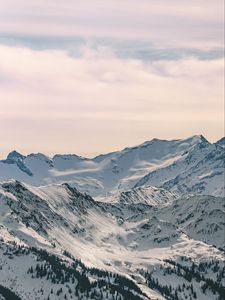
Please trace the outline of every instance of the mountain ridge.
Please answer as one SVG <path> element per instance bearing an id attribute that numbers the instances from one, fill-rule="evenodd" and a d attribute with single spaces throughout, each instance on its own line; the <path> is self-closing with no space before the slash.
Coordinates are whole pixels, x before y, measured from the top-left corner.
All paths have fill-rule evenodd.
<path id="1" fill-rule="evenodd" d="M 11 154 L 17 154 L 18 156 L 27 157 L 31 155 L 31 156 L 42 155 L 49 159 L 53 159 L 55 155 L 56 156 L 75 156 L 79 158 L 85 158 L 83 159 L 93 160 L 101 156 L 113 154 L 117 152 L 120 152 L 124 150 L 135 149 L 135 148 L 145 146 L 145 145 L 155 141 L 174 142 L 178 141 L 187 140 L 187 141 L 192 139 L 197 138 L 203 141 L 210 143 L 202 134 L 198 134 L 200 135 L 194 135 L 187 138 L 181 139 L 183 138 L 177 139 L 168 139 L 152 138 L 151 140 L 147 140 L 140 144 L 135 144 L 137 145 L 127 147 L 117 150 L 110 152 L 109 152 L 102 154 L 98 154 L 97 156 L 91 157 L 87 157 L 73 153 L 56 153 L 51 156 L 49 155 L 47 155 L 41 152 L 33 153 L 29 153 L 26 155 L 22 154 L 18 151 L 14 149 L 8 153 L 7 157 Z M 222 137 L 222 138 L 215 142 L 216 143 L 217 143 L 224 139 L 224 137 Z M 1 161 L 5 160 L 6 159 L 2 159 Z"/>
<path id="2" fill-rule="evenodd" d="M 122 300 L 173 299 L 185 300 L 187 297 L 202 300 L 217 299 L 223 292 L 222 278 L 225 271 L 223 267 L 225 245 L 223 240 L 224 232 L 224 198 L 200 195 L 179 195 L 157 187 L 140 187 L 121 193 L 115 201 L 101 199 L 97 201 L 90 196 L 81 192 L 67 183 L 42 186 L 33 186 L 13 179 L 0 184 L 0 260 L 2 267 L 0 271 L 0 285 L 14 292 L 24 300 L 33 300 L 34 295 L 37 300 L 49 299 L 53 300 L 70 299 L 106 299 L 115 300 L 115 292 L 110 292 L 114 285 L 117 297 Z M 209 279 L 211 284 L 204 289 Z"/>
<path id="3" fill-rule="evenodd" d="M 176 176 L 189 177 L 188 169 L 192 166 L 192 168 L 197 168 L 199 179 L 204 185 L 195 188 L 195 193 L 206 193 L 210 194 L 223 195 L 223 189 L 221 189 L 222 174 L 223 148 L 216 143 L 210 143 L 201 135 L 196 135 L 186 139 L 168 140 L 155 139 L 143 143 L 137 146 L 125 148 L 122 150 L 98 156 L 92 159 L 79 156 L 75 154 L 56 154 L 51 158 L 40 153 L 25 156 L 15 151 L 9 153 L 7 160 L 0 160 L 0 180 L 6 180 L 13 178 L 38 186 L 50 183 L 58 183 L 67 182 L 82 191 L 92 195 L 93 197 L 104 196 L 110 194 L 115 194 L 119 191 L 127 190 L 135 186 L 146 184 L 146 178 L 152 178 L 147 184 L 160 187 L 166 184 L 177 191 L 184 190 L 185 193 L 189 191 L 177 185 Z M 207 179 L 207 174 L 215 174 L 216 178 L 214 184 L 218 181 L 218 185 L 214 189 L 210 185 Z M 204 165 L 201 165 L 202 155 L 210 158 Z M 156 181 L 155 174 L 162 174 L 158 178 Z"/>

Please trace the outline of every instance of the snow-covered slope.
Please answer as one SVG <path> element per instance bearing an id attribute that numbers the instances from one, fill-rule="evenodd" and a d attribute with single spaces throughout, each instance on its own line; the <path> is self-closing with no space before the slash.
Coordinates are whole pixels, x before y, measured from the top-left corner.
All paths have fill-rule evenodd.
<path id="1" fill-rule="evenodd" d="M 201 299 L 217 299 L 224 291 L 222 284 L 225 270 L 223 266 L 224 232 L 224 199 L 219 197 L 205 196 L 178 195 L 160 188 L 151 187 L 137 188 L 116 195 L 114 201 L 100 199 L 96 201 L 88 195 L 80 192 L 68 184 L 56 184 L 39 187 L 13 180 L 2 182 L 0 189 L 0 257 L 1 262 L 0 275 L 0 285 L 13 291 L 22 299 L 47 299 L 116 299 L 180 299 L 194 298 Z"/>
<path id="2" fill-rule="evenodd" d="M 193 193 L 209 195 L 224 196 L 224 181 L 225 159 L 225 153 L 223 148 L 215 144 L 211 144 L 203 140 L 203 141 L 194 146 L 193 148 L 186 152 L 178 159 L 170 165 L 161 167 L 154 171 L 149 173 L 137 182 L 135 186 L 151 185 L 160 186 L 168 190 L 184 193 Z"/>
<path id="3" fill-rule="evenodd" d="M 225 289 L 223 280 L 225 276 L 224 257 L 225 212 L 224 193 L 224 138 L 214 144 L 209 143 L 203 136 L 199 135 L 183 140 L 174 140 L 170 141 L 154 139 L 141 145 L 89 159 L 74 155 L 56 155 L 50 158 L 40 153 L 25 156 L 15 151 L 11 152 L 5 160 L 0 161 L 0 299 L 18 300 L 105 299 L 123 300 L 166 299 L 184 300 L 189 299 L 211 300 L 224 299 Z"/>
<path id="4" fill-rule="evenodd" d="M 179 194 L 168 191 L 162 188 L 152 187 L 153 186 L 150 186 L 146 187 L 141 187 L 133 188 L 129 190 L 122 192 L 118 192 L 118 193 L 111 196 L 103 197 L 102 196 L 96 197 L 97 202 L 98 201 L 117 204 L 125 206 L 130 205 L 141 205 L 158 206 L 165 205 L 171 202 L 179 197 Z"/>
<path id="5" fill-rule="evenodd" d="M 203 136 L 199 135 L 183 140 L 174 140 L 170 141 L 155 139 L 144 143 L 138 146 L 107 154 L 91 159 L 84 158 L 76 155 L 55 155 L 52 159 L 42 154 L 32 154 L 24 156 L 15 151 L 11 152 L 5 160 L 0 161 L 0 180 L 16 179 L 25 182 L 38 186 L 54 183 L 60 183 L 67 182 L 71 185 L 77 187 L 80 191 L 85 192 L 93 196 L 109 196 L 129 189 L 135 186 L 146 186 L 151 185 L 165 188 L 173 191 L 184 192 L 191 192 L 203 194 L 210 194 L 220 196 L 224 195 L 224 150 L 218 143 L 214 144 L 209 143 Z"/>

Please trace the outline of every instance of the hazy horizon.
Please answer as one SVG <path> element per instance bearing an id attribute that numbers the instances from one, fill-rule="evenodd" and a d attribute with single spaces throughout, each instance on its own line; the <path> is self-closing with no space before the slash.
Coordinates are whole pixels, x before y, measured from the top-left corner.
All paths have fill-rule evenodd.
<path id="1" fill-rule="evenodd" d="M 106 2 L 101 0 L 86 0 L 78 5 L 70 0 L 57 3 L 51 0 L 44 1 L 10 0 L 0 6 L 0 137 L 1 141 L 0 152 L 1 159 L 13 149 L 25 154 L 40 151 L 49 155 L 53 153 L 74 153 L 88 157 L 121 149 L 153 138 L 170 139 L 184 138 L 200 133 L 212 142 L 224 136 L 224 6 L 223 0 L 212 1 L 192 0 L 184 4 L 177 0 L 152 2 L 145 0 L 110 0 Z"/>

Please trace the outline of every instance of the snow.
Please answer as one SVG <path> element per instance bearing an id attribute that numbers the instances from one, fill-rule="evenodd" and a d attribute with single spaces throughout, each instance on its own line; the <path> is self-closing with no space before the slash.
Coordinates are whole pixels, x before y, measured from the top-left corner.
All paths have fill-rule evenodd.
<path id="1" fill-rule="evenodd" d="M 61 183 L 66 182 L 76 187 L 82 192 L 86 192 L 94 197 L 102 197 L 116 194 L 123 191 L 133 188 L 135 186 L 149 185 L 161 187 L 182 193 L 186 193 L 192 190 L 196 193 L 205 194 L 211 194 L 219 196 L 224 196 L 224 187 L 222 183 L 224 176 L 224 152 L 222 147 L 215 144 L 211 144 L 203 137 L 200 135 L 183 140 L 174 140 L 170 141 L 164 140 L 154 139 L 137 146 L 123 149 L 123 150 L 99 156 L 92 159 L 81 157 L 74 154 L 64 155 L 56 155 L 50 158 L 40 153 L 24 156 L 14 151 L 7 156 L 14 159 L 10 160 L 0 161 L 0 180 L 7 180 L 12 178 L 38 186 L 55 183 Z M 213 179 L 207 177 L 207 173 L 212 175 Z"/>
<path id="2" fill-rule="evenodd" d="M 217 248 L 211 245 L 216 244 L 219 248 L 224 247 L 223 243 L 224 229 L 216 232 L 200 231 L 198 230 L 210 228 L 212 223 L 221 226 L 224 215 L 223 199 L 210 196 L 181 196 L 155 187 L 137 188 L 123 193 L 112 202 L 96 202 L 90 196 L 83 194 L 67 185 L 56 184 L 38 187 L 19 183 L 15 181 L 10 181 L 2 184 L 0 201 L 1 205 L 0 213 L 1 235 L 6 241 L 15 241 L 26 245 L 44 248 L 53 253 L 59 254 L 66 250 L 74 256 L 81 259 L 86 265 L 108 270 L 121 274 L 138 275 L 137 270 L 141 267 L 146 269 L 163 262 L 164 259 L 176 259 L 181 256 L 187 256 L 198 262 L 201 258 L 223 260 L 223 253 Z M 21 279 L 26 280 L 26 275 L 18 273 L 15 278 L 9 272 L 7 278 L 0 280 L 4 284 L 16 280 L 15 288 L 20 294 L 22 286 L 27 290 L 22 284 Z M 23 222 L 24 213 L 28 208 L 32 217 L 35 211 L 40 218 L 44 231 L 38 230 L 38 219 L 29 222 L 28 228 Z M 207 214 L 207 218 L 198 222 L 203 210 Z M 146 287 L 142 290 L 148 291 L 147 295 L 156 295 Z M 16 204 L 9 206 L 8 198 Z M 114 206 L 118 208 L 119 214 L 115 213 Z M 123 222 L 118 222 L 122 214 Z M 9 213 L 12 208 L 16 213 Z M 46 289 L 45 283 L 40 284 Z M 21 202 L 24 210 L 21 210 Z M 139 276 L 137 282 L 141 281 Z M 190 214 L 192 218 L 187 218 Z"/>
<path id="3" fill-rule="evenodd" d="M 47 298 L 51 284 L 46 279 L 31 279 L 26 270 L 36 263 L 37 258 L 33 255 L 15 257 L 11 260 L 10 255 L 5 255 L 6 248 L 12 245 L 45 249 L 49 252 L 62 258 L 68 260 L 64 254 L 65 250 L 73 256 L 82 260 L 86 266 L 103 269 L 126 276 L 135 281 L 150 299 L 166 299 L 159 291 L 149 288 L 142 274 L 143 270 L 150 272 L 163 284 L 171 283 L 174 287 L 187 282 L 183 277 L 172 274 L 164 276 L 161 269 L 166 267 L 165 260 L 179 261 L 181 257 L 186 257 L 197 264 L 203 261 L 217 261 L 223 264 L 225 244 L 224 238 L 225 228 L 224 190 L 224 149 L 219 145 L 211 144 L 201 136 L 196 136 L 183 140 L 170 141 L 154 139 L 141 145 L 89 159 L 73 155 L 56 155 L 50 158 L 40 153 L 23 156 L 16 152 L 9 155 L 10 161 L 0 161 L 0 261 L 3 268 L 0 272 L 0 284 L 15 291 L 24 299 L 32 299 L 43 300 Z M 200 300 L 217 299 L 209 290 L 203 295 L 200 285 L 193 279 L 192 283 Z M 207 275 L 215 280 L 216 276 L 212 271 Z M 185 299 L 186 292 L 179 296 L 181 300 Z M 55 294 L 50 299 L 60 300 Z M 42 286 L 44 295 L 39 292 Z M 27 168 L 32 174 L 28 175 Z"/>

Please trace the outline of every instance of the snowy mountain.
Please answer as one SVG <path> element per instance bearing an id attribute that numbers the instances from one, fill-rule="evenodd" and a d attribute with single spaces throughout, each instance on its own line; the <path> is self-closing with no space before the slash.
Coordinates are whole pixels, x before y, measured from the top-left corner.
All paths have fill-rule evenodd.
<path id="1" fill-rule="evenodd" d="M 182 193 L 211 194 L 213 195 L 224 196 L 224 180 L 225 158 L 225 153 L 223 148 L 214 144 L 210 144 L 204 141 L 196 145 L 188 152 L 184 153 L 178 160 L 168 166 L 160 168 L 144 176 L 135 186 L 150 185 L 161 186 L 169 190 L 176 191 Z"/>
<path id="2" fill-rule="evenodd" d="M 224 261 L 225 243 L 224 152 L 224 138 L 213 144 L 208 142 L 203 136 L 199 135 L 183 140 L 164 140 L 154 139 L 137 146 L 89 159 L 72 154 L 66 155 L 56 155 L 51 158 L 41 153 L 25 155 L 12 151 L 5 160 L 0 161 L 0 299 L 19 300 L 59 300 L 63 299 L 86 300 L 93 299 L 136 300 L 159 299 L 182 300 L 191 299 L 210 300 L 225 299 L 225 272 Z"/>
<path id="3" fill-rule="evenodd" d="M 52 159 L 40 153 L 26 156 L 22 155 L 15 151 L 11 152 L 5 160 L 0 161 L 0 180 L 16 179 L 37 186 L 55 183 L 61 183 L 66 182 L 82 191 L 94 196 L 102 197 L 116 194 L 128 190 L 135 186 L 152 186 L 163 187 L 167 189 L 181 193 L 188 193 L 192 192 L 200 194 L 209 194 L 219 196 L 224 196 L 224 151 L 219 142 L 212 144 L 207 141 L 203 136 L 199 135 L 183 140 L 174 140 L 170 141 L 155 139 L 135 147 L 125 148 L 124 150 L 98 156 L 92 159 L 85 158 L 75 155 L 55 155 Z"/>
<path id="4" fill-rule="evenodd" d="M 209 196 L 178 195 L 162 188 L 150 187 L 141 187 L 117 194 L 114 198 L 94 200 L 91 196 L 80 192 L 68 184 L 54 184 L 37 187 L 14 180 L 2 182 L 0 189 L 0 294 L 4 295 L 10 291 L 14 293 L 21 299 L 160 299 L 208 299 L 222 299 L 224 292 L 223 279 L 225 272 L 224 263 L 224 198 Z"/>
<path id="5" fill-rule="evenodd" d="M 216 142 L 216 144 L 221 146 L 224 147 L 225 147 L 225 137 L 222 138 Z"/>

